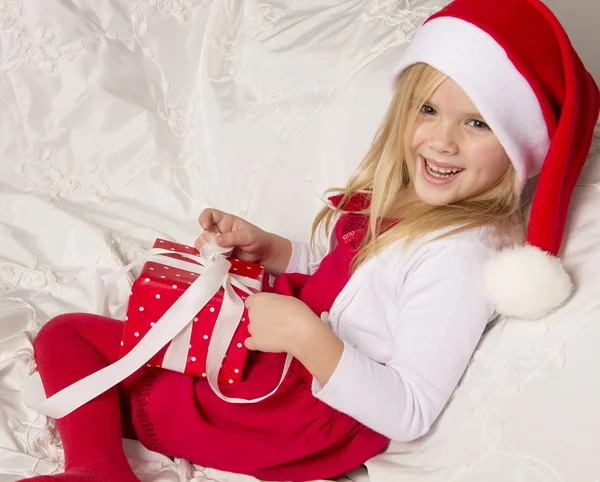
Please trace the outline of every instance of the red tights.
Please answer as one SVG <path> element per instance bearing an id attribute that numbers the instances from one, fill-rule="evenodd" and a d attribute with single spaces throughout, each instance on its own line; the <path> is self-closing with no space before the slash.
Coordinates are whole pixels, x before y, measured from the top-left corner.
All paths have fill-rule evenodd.
<path id="1" fill-rule="evenodd" d="M 28 480 L 32 482 L 71 482 L 139 482 L 129 465 L 123 450 L 122 438 L 136 438 L 131 419 L 130 395 L 133 385 L 140 379 L 142 371 L 138 371 L 118 385 L 66 416 L 56 421 L 63 443 L 65 454 L 65 473 L 53 476 L 40 476 Z M 47 396 L 54 394 L 74 382 L 118 360 L 123 323 L 116 320 L 83 314 L 70 314 L 55 318 L 41 329 L 35 341 L 35 356 Z"/>

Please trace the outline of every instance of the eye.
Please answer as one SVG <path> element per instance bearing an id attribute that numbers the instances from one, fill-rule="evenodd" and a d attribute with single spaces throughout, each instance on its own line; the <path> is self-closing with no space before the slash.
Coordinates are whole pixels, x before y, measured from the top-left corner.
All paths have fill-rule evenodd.
<path id="1" fill-rule="evenodd" d="M 435 109 L 428 105 L 425 104 L 421 107 L 420 112 L 427 115 L 434 115 L 437 113 Z"/>
<path id="2" fill-rule="evenodd" d="M 468 122 L 467 125 L 469 125 L 477 129 L 481 129 L 490 130 L 490 127 L 484 122 L 479 120 L 475 120 L 475 119 Z"/>

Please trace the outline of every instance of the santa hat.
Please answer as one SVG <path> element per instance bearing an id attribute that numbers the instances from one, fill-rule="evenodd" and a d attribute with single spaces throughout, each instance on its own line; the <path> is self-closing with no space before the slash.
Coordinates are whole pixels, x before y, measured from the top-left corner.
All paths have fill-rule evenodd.
<path id="1" fill-rule="evenodd" d="M 572 290 L 572 283 L 557 257 L 561 246 L 571 194 L 589 153 L 594 128 L 598 118 L 600 106 L 598 87 L 572 47 L 567 35 L 554 14 L 540 0 L 455 0 L 439 12 L 430 17 L 417 32 L 395 72 L 396 76 L 413 64 L 421 62 L 428 64 L 450 77 L 467 93 L 506 151 L 516 169 L 522 188 L 528 179 L 539 174 L 529 217 L 526 246 L 503 251 L 493 256 L 486 269 L 486 279 L 490 298 L 499 313 L 524 318 L 539 318 L 551 312 L 566 301 Z"/>

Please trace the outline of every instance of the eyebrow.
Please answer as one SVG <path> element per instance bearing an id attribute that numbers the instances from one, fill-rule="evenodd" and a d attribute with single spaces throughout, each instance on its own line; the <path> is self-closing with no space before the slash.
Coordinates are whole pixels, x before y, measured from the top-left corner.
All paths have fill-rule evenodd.
<path id="1" fill-rule="evenodd" d="M 482 114 L 478 112 L 470 112 L 463 114 L 466 116 L 465 117 L 481 119 L 485 122 L 485 120 Z M 424 101 L 424 105 L 428 105 L 433 108 L 437 111 L 439 110 L 438 106 L 429 99 L 428 99 Z"/>
<path id="2" fill-rule="evenodd" d="M 467 112 L 466 117 L 470 117 L 475 118 L 482 119 L 483 122 L 485 120 L 483 116 L 478 112 L 471 112 L 473 113 L 468 113 Z"/>

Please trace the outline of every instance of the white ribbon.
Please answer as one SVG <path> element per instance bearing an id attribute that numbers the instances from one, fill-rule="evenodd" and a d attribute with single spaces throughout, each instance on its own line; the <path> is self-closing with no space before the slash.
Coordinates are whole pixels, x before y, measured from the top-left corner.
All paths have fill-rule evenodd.
<path id="1" fill-rule="evenodd" d="M 216 321 L 208 348 L 206 364 L 208 382 L 215 394 L 225 401 L 232 403 L 256 403 L 274 394 L 285 378 L 292 360 L 291 355 L 287 355 L 280 380 L 276 388 L 266 395 L 253 399 L 229 397 L 222 394 L 218 385 L 218 374 L 244 310 L 244 302 L 233 289 L 233 285 L 248 294 L 261 288 L 261 283 L 253 279 L 228 273 L 232 264 L 224 257 L 231 251 L 212 242 L 204 246 L 198 256 L 156 248 L 148 251 L 118 271 L 103 277 L 105 284 L 110 284 L 136 266 L 151 261 L 201 274 L 155 324 L 133 349 L 118 361 L 74 383 L 46 399 L 40 376 L 37 372 L 25 380 L 22 389 L 22 397 L 27 406 L 39 412 L 57 419 L 66 415 L 122 381 L 142 366 L 170 341 L 170 345 L 166 352 L 163 367 L 183 372 L 187 357 L 193 317 L 210 301 L 220 288 L 224 289 L 223 303 Z M 190 262 L 165 256 L 167 254 L 177 254 L 194 262 Z"/>

